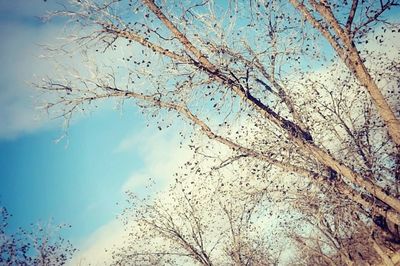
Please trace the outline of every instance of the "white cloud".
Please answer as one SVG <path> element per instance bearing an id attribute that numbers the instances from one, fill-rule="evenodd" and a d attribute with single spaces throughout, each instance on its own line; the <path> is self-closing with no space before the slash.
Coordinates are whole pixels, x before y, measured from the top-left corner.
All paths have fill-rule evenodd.
<path id="1" fill-rule="evenodd" d="M 160 185 L 164 185 L 168 184 L 170 179 L 175 172 L 179 171 L 179 167 L 186 161 L 190 159 L 192 155 L 191 151 L 186 147 L 179 148 L 179 137 L 170 133 L 177 132 L 176 127 L 169 130 L 155 134 L 149 129 L 145 129 L 130 136 L 122 140 L 114 152 L 125 152 L 134 148 L 139 150 L 142 155 L 142 159 L 145 166 L 140 172 L 136 172 L 132 174 L 121 188 L 123 192 L 130 190 L 134 190 L 142 188 L 146 185 L 149 178 L 156 180 L 156 184 Z"/>
<path id="2" fill-rule="evenodd" d="M 32 84 L 36 75 L 43 75 L 51 72 L 52 66 L 38 58 L 42 52 L 39 44 L 46 43 L 50 43 L 60 30 L 59 26 L 51 25 L 43 25 L 39 26 L 17 21 L 7 21 L 0 24 L 0 34 L 8 38 L 2 38 L 0 45 L 0 57 L 2 64 L 2 70 L 0 73 L 0 138 L 13 138 L 25 133 L 29 133 L 49 125 L 49 119 L 44 116 L 40 116 L 35 108 L 38 95 L 38 91 L 33 88 Z"/>
<path id="3" fill-rule="evenodd" d="M 97 230 L 81 245 L 80 250 L 69 263 L 69 265 L 109 265 L 110 263 L 111 251 L 115 245 L 117 247 L 123 243 L 127 234 L 124 229 L 122 222 L 118 220 L 113 220 L 101 227 Z"/>
<path id="4" fill-rule="evenodd" d="M 136 190 L 142 188 L 144 188 L 147 184 L 149 177 L 142 173 L 138 173 L 136 174 L 132 174 L 128 179 L 123 185 L 121 189 L 121 192 Z"/>
<path id="5" fill-rule="evenodd" d="M 56 79 L 65 78 L 76 73 L 83 76 L 88 74 L 88 65 L 95 66 L 105 65 L 109 66 L 111 61 L 124 56 L 116 56 L 116 53 L 125 54 L 122 49 L 115 52 L 92 56 L 90 63 L 83 54 L 75 53 L 66 55 L 58 52 L 51 53 L 44 51 L 41 45 L 46 45 L 56 48 L 65 43 L 65 39 L 69 35 L 72 25 L 66 25 L 62 22 L 62 18 L 58 18 L 43 25 L 37 16 L 44 16 L 48 10 L 55 10 L 61 8 L 61 4 L 52 3 L 46 4 L 41 1 L 31 1 L 17 0 L 15 1 L 0 1 L 0 34 L 3 38 L 0 43 L 0 60 L 2 64 L 0 74 L 0 139 L 10 139 L 45 128 L 60 124 L 60 120 L 52 121 L 44 111 L 37 108 L 52 99 L 56 95 L 45 94 L 34 87 L 33 83 L 40 84 L 43 77 L 50 77 Z M 53 110 L 49 116 L 58 116 L 58 112 Z M 53 58 L 42 58 L 45 53 Z M 63 0 L 57 2 L 63 3 Z"/>
<path id="6" fill-rule="evenodd" d="M 179 171 L 179 166 L 192 157 L 192 152 L 187 148 L 179 148 L 179 141 L 177 137 L 170 134 L 175 129 L 171 129 L 163 133 L 155 133 L 150 129 L 146 129 L 134 133 L 121 141 L 115 152 L 126 152 L 133 148 L 138 149 L 143 159 L 143 168 L 138 172 L 132 173 L 121 187 L 121 194 L 128 190 L 138 193 L 155 193 L 145 189 L 149 182 L 149 178 L 153 179 L 158 186 L 154 188 L 161 191 L 168 186 L 174 173 Z M 108 265 L 111 260 L 111 252 L 114 248 L 122 245 L 127 234 L 122 223 L 115 219 L 104 225 L 96 231 L 83 243 L 79 247 L 81 251 L 76 254 L 69 265 Z"/>
<path id="7" fill-rule="evenodd" d="M 49 9 L 60 8 L 62 4 L 68 0 L 49 1 L 37 0 L 25 1 L 27 0 L 14 0 L 12 1 L 0 1 L 0 11 L 6 15 L 9 15 L 15 17 L 31 17 L 35 16 L 44 15 L 44 11 Z"/>

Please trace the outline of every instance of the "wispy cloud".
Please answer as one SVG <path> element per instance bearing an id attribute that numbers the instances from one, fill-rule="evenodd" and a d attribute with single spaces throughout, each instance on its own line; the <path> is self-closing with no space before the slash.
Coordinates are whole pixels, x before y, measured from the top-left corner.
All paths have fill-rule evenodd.
<path id="1" fill-rule="evenodd" d="M 14 138 L 22 134 L 32 132 L 39 129 L 48 124 L 49 120 L 45 117 L 40 117 L 35 109 L 38 93 L 31 84 L 34 81 L 35 75 L 43 75 L 52 71 L 52 66 L 39 58 L 42 51 L 39 44 L 50 43 L 55 37 L 60 30 L 61 25 L 49 24 L 43 24 L 35 15 L 45 12 L 36 8 L 29 9 L 30 4 L 22 5 L 27 1 L 16 1 L 7 5 L 3 1 L 0 5 L 0 16 L 2 16 L 0 27 L 0 33 L 3 37 L 0 43 L 0 58 L 2 63 L 0 74 L 0 138 Z M 6 17 L 1 14 L 8 14 Z"/>
<path id="2" fill-rule="evenodd" d="M 133 190 L 137 191 L 147 185 L 149 178 L 157 181 L 158 187 L 167 185 L 171 177 L 175 172 L 179 171 L 179 168 L 183 163 L 191 158 L 192 152 L 186 147 L 180 148 L 180 141 L 178 136 L 170 133 L 178 131 L 175 127 L 166 131 L 154 134 L 152 130 L 145 129 L 128 136 L 119 143 L 114 152 L 128 152 L 133 149 L 139 150 L 144 164 L 143 169 L 134 172 L 121 187 L 121 191 Z"/>
<path id="3" fill-rule="evenodd" d="M 132 191 L 138 194 L 149 193 L 155 192 L 146 188 L 149 183 L 149 179 L 153 179 L 157 185 L 151 189 L 162 190 L 164 189 L 171 183 L 173 174 L 178 171 L 180 166 L 192 157 L 192 152 L 187 148 L 179 148 L 179 138 L 170 134 L 175 130 L 172 129 L 165 132 L 151 133 L 154 131 L 145 129 L 134 133 L 122 140 L 114 152 L 128 152 L 132 149 L 139 150 L 143 160 L 143 166 L 141 170 L 132 173 L 121 187 L 121 193 L 128 191 Z M 111 259 L 111 251 L 121 246 L 127 234 L 121 222 L 117 220 L 112 220 L 94 232 L 89 238 L 80 245 L 81 251 L 71 260 L 71 265 L 108 265 Z"/>
<path id="4" fill-rule="evenodd" d="M 117 220 L 113 220 L 98 229 L 87 239 L 83 243 L 80 248 L 81 250 L 76 255 L 69 263 L 69 265 L 109 265 L 111 257 L 111 252 L 115 246 L 116 247 L 121 246 L 126 238 L 126 232 L 123 225 L 121 221 Z"/>

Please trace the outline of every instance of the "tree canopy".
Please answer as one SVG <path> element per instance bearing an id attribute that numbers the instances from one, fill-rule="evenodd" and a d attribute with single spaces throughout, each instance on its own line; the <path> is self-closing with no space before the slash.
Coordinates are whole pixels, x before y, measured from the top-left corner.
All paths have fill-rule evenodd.
<path id="1" fill-rule="evenodd" d="M 46 224 L 42 223 L 34 224 L 32 223 L 30 228 L 23 229 L 21 228 L 15 232 L 11 232 L 8 227 L 9 219 L 11 216 L 5 207 L 0 207 L 0 261 L 1 265 L 21 265 L 25 266 L 36 265 L 44 266 L 57 265 L 64 265 L 72 256 L 76 250 L 70 242 L 58 235 L 59 231 L 67 225 L 63 225 L 55 226 L 50 223 Z"/>
<path id="2" fill-rule="evenodd" d="M 134 244 L 116 255 L 118 263 L 174 264 L 173 258 L 180 257 L 206 265 L 229 263 L 241 265 L 270 265 L 282 259 L 281 250 L 271 252 L 271 239 L 264 239 L 272 229 L 265 225 L 275 220 L 267 217 L 271 210 L 278 210 L 280 234 L 277 239 L 289 239 L 293 250 L 306 253 L 302 260 L 290 261 L 301 265 L 376 264 L 396 265 L 399 260 L 400 201 L 399 196 L 400 161 L 399 57 L 397 40 L 400 29 L 398 21 L 398 2 L 393 0 L 381 1 L 316 1 L 152 1 L 114 0 L 110 1 L 72 0 L 69 6 L 48 16 L 65 16 L 70 19 L 66 27 L 66 41 L 57 49 L 48 52 L 66 53 L 79 52 L 85 59 L 84 64 L 72 70 L 60 65 L 62 76 L 44 79 L 38 87 L 56 96 L 44 106 L 50 112 L 63 116 L 68 121 L 76 111 L 90 109 L 96 101 L 115 98 L 123 102 L 133 101 L 160 130 L 177 121 L 184 121 L 192 130 L 179 133 L 186 139 L 196 155 L 187 161 L 185 174 L 179 173 L 169 195 L 172 205 L 168 207 L 156 201 L 146 200 L 132 208 L 134 215 L 128 217 L 148 229 L 149 234 L 136 234 L 136 241 L 158 241 L 163 244 L 154 250 Z M 257 238 L 251 233 L 255 224 L 260 233 Z M 198 135 L 207 136 L 208 141 L 198 142 Z M 221 253 L 227 255 L 224 262 L 217 259 Z M 253 209 L 260 213 L 253 218 Z"/>

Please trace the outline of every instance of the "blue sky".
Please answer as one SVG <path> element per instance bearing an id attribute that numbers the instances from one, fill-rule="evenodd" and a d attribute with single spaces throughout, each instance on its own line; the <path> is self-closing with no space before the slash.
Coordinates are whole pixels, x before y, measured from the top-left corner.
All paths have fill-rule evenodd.
<path id="1" fill-rule="evenodd" d="M 63 132 L 58 128 L 22 135 L 10 140 L 2 140 L 0 144 L 1 189 L 1 201 L 14 215 L 14 225 L 27 224 L 32 221 L 53 217 L 57 223 L 66 222 L 73 225 L 72 234 L 75 237 L 88 234 L 95 228 L 116 215 L 118 210 L 114 203 L 123 200 L 120 188 L 128 176 L 136 169 L 140 169 L 142 162 L 135 149 L 129 152 L 115 152 L 116 148 L 127 132 L 133 132 L 140 129 L 142 125 L 132 109 L 129 115 L 122 115 L 110 109 L 99 112 L 95 112 L 90 118 L 82 119 L 68 129 L 68 139 L 56 144 L 54 140 Z"/>
<path id="2" fill-rule="evenodd" d="M 13 216 L 10 222 L 11 230 L 21 226 L 26 227 L 32 222 L 54 219 L 54 223 L 68 223 L 73 227 L 64 233 L 79 249 L 101 227 L 113 221 L 121 211 L 124 200 L 123 190 L 132 188 L 140 191 L 144 179 L 170 173 L 162 165 L 172 165 L 173 157 L 161 150 L 168 148 L 169 153 L 174 147 L 172 131 L 159 133 L 156 127 L 145 128 L 147 123 L 133 104 L 126 104 L 122 110 L 115 108 L 116 103 L 111 102 L 103 104 L 100 110 L 76 118 L 68 130 L 68 135 L 59 143 L 54 142 L 64 133 L 61 127 L 63 120 L 51 120 L 36 109 L 38 93 L 31 84 L 40 76 L 51 72 L 53 67 L 39 57 L 42 52 L 39 44 L 51 43 L 62 28 L 62 23 L 57 22 L 43 23 L 37 18 L 56 5 L 37 0 L 0 0 L 0 33 L 3 37 L 0 41 L 0 59 L 1 63 L 0 82 L 0 204 L 6 207 Z M 163 163 L 158 171 L 151 168 L 154 160 Z"/>

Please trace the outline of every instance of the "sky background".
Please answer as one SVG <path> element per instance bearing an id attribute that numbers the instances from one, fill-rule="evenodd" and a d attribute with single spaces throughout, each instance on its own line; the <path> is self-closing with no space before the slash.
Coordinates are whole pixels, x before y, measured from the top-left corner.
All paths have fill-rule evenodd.
<path id="1" fill-rule="evenodd" d="M 181 160 L 187 159 L 187 151 L 177 149 L 178 138 L 173 135 L 175 127 L 160 133 L 156 127 L 146 127 L 147 122 L 132 104 L 125 104 L 122 109 L 117 109 L 114 102 L 105 103 L 95 112 L 83 115 L 74 120 L 68 130 L 68 135 L 59 142 L 55 142 L 64 134 L 61 119 L 55 120 L 48 117 L 37 108 L 40 101 L 39 92 L 31 85 L 42 76 L 52 72 L 52 65 L 39 57 L 43 52 L 41 44 L 53 44 L 64 27 L 62 21 L 42 22 L 39 18 L 49 10 L 58 8 L 55 2 L 35 0 L 0 0 L 0 54 L 0 201 L 0 205 L 5 206 L 13 216 L 10 221 L 10 229 L 14 230 L 19 227 L 27 227 L 32 222 L 54 220 L 54 224 L 67 223 L 73 227 L 62 234 L 81 250 L 74 262 L 96 258 L 103 259 L 99 252 L 119 239 L 123 230 L 116 217 L 122 210 L 125 197 L 123 192 L 129 189 L 139 193 L 149 177 L 158 179 L 158 187 L 165 185 Z"/>

